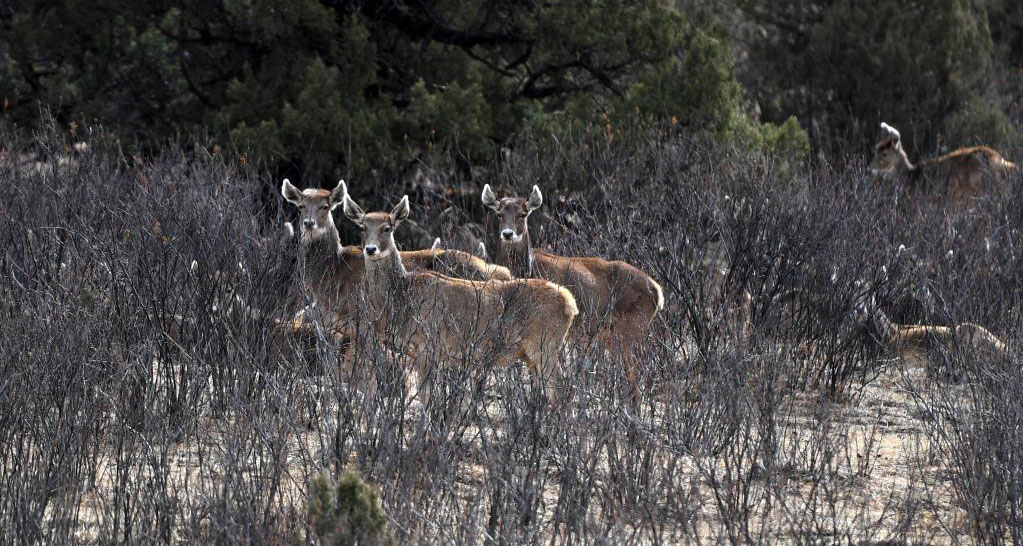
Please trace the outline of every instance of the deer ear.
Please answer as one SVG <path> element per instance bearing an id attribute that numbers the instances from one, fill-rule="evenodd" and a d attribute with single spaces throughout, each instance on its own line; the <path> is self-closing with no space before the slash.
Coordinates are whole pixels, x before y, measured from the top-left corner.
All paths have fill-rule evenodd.
<path id="1" fill-rule="evenodd" d="M 329 203 L 332 210 L 343 203 L 344 198 L 347 194 L 347 188 L 344 180 L 340 180 L 335 188 L 331 192 L 329 199 Z"/>
<path id="2" fill-rule="evenodd" d="M 890 134 L 892 142 L 896 144 L 900 142 L 901 136 L 899 132 L 899 131 L 894 128 L 890 127 Z"/>
<path id="3" fill-rule="evenodd" d="M 347 218 L 360 227 L 362 227 L 365 214 L 362 208 L 352 200 L 346 192 L 343 198 L 343 212 Z"/>
<path id="4" fill-rule="evenodd" d="M 282 183 L 281 190 L 282 196 L 289 202 L 297 206 L 301 206 L 302 200 L 302 193 L 289 180 L 285 178 Z"/>
<path id="5" fill-rule="evenodd" d="M 542 194 L 538 186 L 534 185 L 530 194 L 526 202 L 526 206 L 528 211 L 534 210 L 538 208 L 542 205 L 543 199 Z"/>
<path id="6" fill-rule="evenodd" d="M 407 219 L 410 213 L 410 208 L 408 196 L 406 194 L 397 205 L 391 210 L 390 216 L 393 223 L 397 224 Z"/>
<path id="7" fill-rule="evenodd" d="M 480 241 L 475 253 L 476 256 L 483 260 L 488 260 L 487 250 L 485 245 L 483 241 Z"/>
<path id="8" fill-rule="evenodd" d="M 894 143 L 900 141 L 900 135 L 898 131 L 893 127 L 882 121 L 881 126 L 882 136 L 882 140 L 886 139 L 890 140 Z"/>
<path id="9" fill-rule="evenodd" d="M 498 200 L 496 196 L 489 185 L 490 184 L 485 184 L 481 196 L 483 205 L 487 207 L 495 210 L 498 208 L 499 204 Z"/>

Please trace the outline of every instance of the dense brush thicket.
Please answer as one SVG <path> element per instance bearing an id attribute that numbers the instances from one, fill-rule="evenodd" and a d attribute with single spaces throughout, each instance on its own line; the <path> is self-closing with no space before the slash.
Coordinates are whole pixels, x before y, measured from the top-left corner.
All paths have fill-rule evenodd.
<path id="1" fill-rule="evenodd" d="M 0 218 L 0 535 L 5 543 L 162 543 L 168 541 L 264 544 L 353 535 L 334 522 L 379 517 L 336 505 L 326 535 L 310 507 L 310 487 L 319 503 L 345 501 L 317 476 L 355 469 L 378 491 L 388 528 L 378 536 L 401 543 L 745 543 L 882 540 L 911 543 L 970 536 L 979 541 L 1020 540 L 1023 477 L 1023 393 L 1018 359 L 1023 269 L 1023 185 L 1013 180 L 1013 195 L 986 200 L 970 212 L 947 218 L 934 204 L 908 204 L 865 172 L 860 160 L 847 165 L 780 169 L 767 157 L 733 153 L 698 139 L 637 128 L 580 134 L 572 139 L 525 139 L 485 174 L 498 193 L 520 193 L 539 183 L 548 197 L 532 221 L 533 244 L 565 254 L 624 259 L 650 273 L 664 287 L 666 304 L 642 349 L 641 403 L 633 405 L 616 356 L 585 344 L 571 347 L 560 384 L 569 402 L 551 410 L 522 368 L 495 369 L 485 357 L 443 369 L 428 412 L 420 412 L 392 357 L 368 344 L 356 344 L 354 366 L 336 365 L 345 347 L 324 332 L 291 333 L 276 325 L 307 303 L 295 273 L 295 245 L 281 234 L 290 212 L 263 175 L 202 148 L 169 147 L 150 160 L 132 157 L 98 134 L 83 153 L 52 133 L 0 142 Z M 842 487 L 864 490 L 881 463 L 870 457 L 884 422 L 866 420 L 864 435 L 854 435 L 839 419 L 882 374 L 895 375 L 900 391 L 910 393 L 945 480 L 907 473 L 909 495 L 880 490 L 865 504 Z M 951 343 L 930 353 L 928 377 L 910 375 L 861 312 L 868 301 L 898 322 L 954 325 L 969 321 L 983 325 L 1008 343 L 1010 355 L 991 355 Z M 414 230 L 398 234 L 411 248 L 425 232 L 458 247 L 495 234 L 477 193 L 412 194 Z M 935 532 L 936 499 L 947 495 L 957 517 Z M 399 194 L 364 201 L 368 210 L 389 208 Z M 344 243 L 355 244 L 354 232 L 338 211 Z"/>

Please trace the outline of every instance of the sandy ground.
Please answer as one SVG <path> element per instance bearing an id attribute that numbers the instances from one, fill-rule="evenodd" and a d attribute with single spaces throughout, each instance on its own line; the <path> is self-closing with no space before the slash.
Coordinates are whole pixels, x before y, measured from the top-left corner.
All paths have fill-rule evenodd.
<path id="1" fill-rule="evenodd" d="M 935 387 L 935 380 L 926 377 L 923 358 L 912 357 L 888 361 L 884 373 L 847 402 L 823 402 L 806 393 L 797 396 L 783 413 L 777 426 L 782 457 L 778 468 L 766 471 L 762 491 L 768 491 L 749 517 L 744 541 L 784 543 L 866 543 L 928 544 L 969 543 L 964 511 L 956 506 L 945 471 L 926 435 L 926 420 L 931 413 L 912 395 L 909 387 Z M 203 498 L 213 498 L 223 483 L 216 470 L 229 452 L 218 439 L 229 437 L 231 424 L 210 418 L 204 432 L 207 443 L 181 442 L 163 451 L 142 446 L 137 453 L 167 457 L 170 468 L 168 490 L 191 499 L 184 505 L 203 506 Z M 326 423 L 316 431 L 297 428 L 275 462 L 254 457 L 244 463 L 257 470 L 276 463 L 284 476 L 281 489 L 274 492 L 277 510 L 303 513 L 308 480 L 327 466 L 332 438 L 327 437 L 332 424 Z M 76 522 L 49 520 L 50 525 L 71 525 L 77 542 L 94 543 L 110 528 L 110 515 L 118 508 L 115 454 L 100 458 L 92 485 L 64 494 L 62 507 L 77 510 Z M 722 466 L 721 458 L 693 455 L 685 458 L 678 477 L 694 484 L 691 504 L 698 507 L 692 521 L 680 526 L 674 538 L 707 543 L 729 542 L 728 530 L 708 477 Z M 486 470 L 466 456 L 457 476 L 455 493 L 466 507 L 483 510 L 480 492 L 485 490 Z M 192 529 L 182 529 L 170 540 L 189 543 L 210 521 L 180 513 L 174 515 L 179 522 L 192 521 Z M 658 543 L 651 537 L 644 537 L 644 528 L 621 525 L 621 542 Z M 134 481 L 155 479 L 145 464 L 128 465 Z M 557 507 L 558 489 L 553 485 L 543 493 L 546 507 Z M 827 452 L 830 462 L 821 466 L 819 458 Z M 770 508 L 766 521 L 759 513 L 769 504 Z M 479 431 L 468 431 L 467 438 L 479 438 Z"/>

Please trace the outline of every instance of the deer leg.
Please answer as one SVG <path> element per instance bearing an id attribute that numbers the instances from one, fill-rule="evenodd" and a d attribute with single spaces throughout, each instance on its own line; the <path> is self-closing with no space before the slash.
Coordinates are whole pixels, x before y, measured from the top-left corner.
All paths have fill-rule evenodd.
<path id="1" fill-rule="evenodd" d="M 417 355 L 414 359 L 414 364 L 417 374 L 417 394 L 422 405 L 424 414 L 428 414 L 428 409 L 432 395 L 433 379 L 430 373 L 431 367 L 430 359 L 425 356 Z"/>
<path id="2" fill-rule="evenodd" d="M 533 347 L 523 352 L 522 359 L 532 371 L 532 384 L 534 392 L 543 392 L 547 400 L 548 406 L 554 408 L 558 399 L 554 373 L 550 373 L 551 368 L 557 368 L 558 358 L 557 350 L 553 350 L 549 347 Z"/>
<path id="3" fill-rule="evenodd" d="M 752 314 L 752 295 L 747 291 L 743 291 L 742 297 L 742 301 L 738 304 L 736 309 L 739 321 L 737 336 L 736 340 L 739 351 L 744 355 L 748 350 L 749 340 L 753 333 Z"/>
<path id="4" fill-rule="evenodd" d="M 605 331 L 602 336 L 603 345 L 613 355 L 617 350 L 621 355 L 621 363 L 627 383 L 633 409 L 637 409 L 642 401 L 640 389 L 640 378 L 637 372 L 637 360 L 635 356 L 635 345 L 641 340 L 642 336 L 636 334 L 634 329 L 622 325 L 625 317 L 618 316 L 613 318 L 612 323 L 613 330 L 609 332 Z"/>
<path id="5" fill-rule="evenodd" d="M 632 407 L 637 410 L 642 403 L 641 380 L 637 372 L 638 362 L 635 356 L 635 347 L 633 342 L 625 340 L 622 345 L 622 360 L 628 384 L 630 388 Z"/>
<path id="6" fill-rule="evenodd" d="M 336 365 L 338 381 L 348 381 L 354 390 L 358 382 L 365 382 L 364 394 L 366 399 L 370 399 L 375 396 L 379 387 L 380 378 L 376 369 L 358 369 L 357 366 L 360 360 L 356 357 L 360 354 L 364 355 L 360 362 L 366 363 L 375 361 L 371 355 L 372 351 L 380 351 L 388 360 L 397 362 L 397 358 L 384 343 L 368 339 L 367 336 L 345 335 L 335 330 L 333 337 L 339 343 L 341 348 Z"/>

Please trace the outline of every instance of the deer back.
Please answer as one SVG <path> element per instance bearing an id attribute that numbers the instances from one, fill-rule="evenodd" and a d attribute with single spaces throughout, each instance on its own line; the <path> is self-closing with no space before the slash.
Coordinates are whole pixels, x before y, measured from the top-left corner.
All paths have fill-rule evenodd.
<path id="1" fill-rule="evenodd" d="M 423 249 L 425 250 L 407 251 L 401 251 L 402 260 L 408 269 L 422 271 L 433 271 L 456 278 L 476 280 L 487 280 L 491 278 L 501 280 L 511 280 L 511 275 L 507 268 L 489 263 L 474 255 L 461 251 L 449 249 Z"/>
<path id="2" fill-rule="evenodd" d="M 914 178 L 913 189 L 944 193 L 952 204 L 958 206 L 967 205 L 971 199 L 980 197 L 992 191 L 1005 193 L 1008 189 L 1007 176 L 1008 172 L 1014 169 L 1015 165 L 1007 161 L 996 151 L 988 147 L 972 147 L 960 149 L 940 157 L 923 162 Z"/>
<path id="3" fill-rule="evenodd" d="M 533 267 L 538 276 L 564 286 L 574 295 L 582 315 L 577 325 L 592 334 L 609 320 L 616 319 L 633 321 L 645 328 L 659 309 L 663 308 L 663 298 L 660 286 L 641 270 L 625 262 L 611 261 L 590 257 L 564 257 L 541 251 L 533 251 Z"/>
<path id="4" fill-rule="evenodd" d="M 410 293 L 405 310 L 420 327 L 416 337 L 420 346 L 433 342 L 443 343 L 449 351 L 462 351 L 465 347 L 478 345 L 489 348 L 509 359 L 529 357 L 530 347 L 542 345 L 561 347 L 578 311 L 574 297 L 564 288 L 547 281 L 536 279 L 473 281 L 448 277 L 434 272 L 411 273 Z"/>

